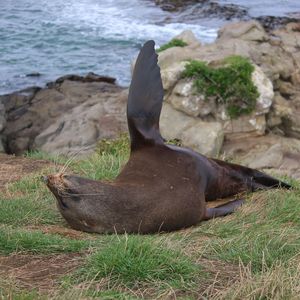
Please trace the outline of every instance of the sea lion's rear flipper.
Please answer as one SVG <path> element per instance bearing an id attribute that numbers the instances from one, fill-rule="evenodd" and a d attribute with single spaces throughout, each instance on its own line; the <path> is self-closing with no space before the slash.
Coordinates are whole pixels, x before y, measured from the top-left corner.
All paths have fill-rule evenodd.
<path id="1" fill-rule="evenodd" d="M 131 141 L 131 150 L 134 150 L 144 146 L 164 143 L 159 131 L 159 120 L 162 106 L 163 96 L 163 89 L 160 72 L 160 68 L 157 64 L 157 55 L 154 48 L 154 41 L 148 41 L 143 46 L 138 56 L 135 66 L 129 92 L 127 110 L 127 118 Z"/>
<path id="2" fill-rule="evenodd" d="M 213 218 L 220 217 L 228 215 L 232 213 L 245 202 L 244 201 L 243 199 L 238 199 L 221 205 L 214 208 L 206 208 L 206 212 L 203 220 L 208 220 Z"/>
<path id="3" fill-rule="evenodd" d="M 254 191 L 262 189 L 271 188 L 283 188 L 290 189 L 291 185 L 275 178 L 260 171 L 247 167 L 236 164 L 226 162 L 216 159 L 211 159 L 215 162 L 220 166 L 224 167 L 226 169 L 233 171 L 237 176 L 240 175 L 246 182 L 249 188 L 249 190 Z"/>

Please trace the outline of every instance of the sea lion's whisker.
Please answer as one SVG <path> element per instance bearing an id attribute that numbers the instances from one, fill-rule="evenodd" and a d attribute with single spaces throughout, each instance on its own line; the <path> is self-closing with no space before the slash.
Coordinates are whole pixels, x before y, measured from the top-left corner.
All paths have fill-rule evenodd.
<path id="1" fill-rule="evenodd" d="M 80 153 L 84 150 L 88 149 L 89 147 L 85 146 L 87 147 L 82 147 L 77 150 L 78 151 L 73 152 L 62 168 L 60 172 L 60 173 L 64 173 L 65 171 L 75 159 L 76 158 L 77 158 Z"/>

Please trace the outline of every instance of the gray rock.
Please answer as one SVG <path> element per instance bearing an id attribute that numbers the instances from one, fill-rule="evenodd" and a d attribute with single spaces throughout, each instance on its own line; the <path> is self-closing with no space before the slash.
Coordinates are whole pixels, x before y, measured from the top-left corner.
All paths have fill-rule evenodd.
<path id="1" fill-rule="evenodd" d="M 205 155 L 212 157 L 216 157 L 219 153 L 222 146 L 224 136 L 222 126 L 220 123 L 214 122 L 204 122 L 197 118 L 187 116 L 187 115 L 174 109 L 170 104 L 164 103 L 161 116 L 160 126 L 161 132 L 163 137 L 167 139 L 177 139 L 181 140 L 184 146 L 191 148 L 196 151 Z"/>
<path id="2" fill-rule="evenodd" d="M 185 130 L 181 135 L 181 139 L 184 145 L 204 155 L 211 157 L 218 157 L 219 154 L 222 147 L 224 138 L 224 134 L 223 129 L 221 124 L 216 122 L 198 122 L 195 125 Z"/>
<path id="3" fill-rule="evenodd" d="M 185 30 L 178 35 L 173 38 L 175 39 L 179 39 L 183 41 L 188 44 L 189 47 L 197 47 L 201 46 L 201 44 L 199 40 L 195 37 L 194 33 L 190 30 Z"/>
<path id="4" fill-rule="evenodd" d="M 75 107 L 60 117 L 52 124 L 40 133 L 34 140 L 34 148 L 47 152 L 57 154 L 71 155 L 75 154 L 79 156 L 87 155 L 94 150 L 98 140 L 105 138 L 107 139 L 116 137 L 118 134 L 127 130 L 126 111 L 127 90 L 122 93 L 99 95 L 95 95 L 86 100 L 86 102 Z"/>
<path id="5" fill-rule="evenodd" d="M 86 113 L 88 116 L 88 111 L 93 105 L 93 101 L 97 101 L 105 106 L 104 113 L 97 116 L 97 121 L 95 121 L 95 116 L 92 122 L 97 122 L 101 124 L 102 120 L 112 117 L 122 112 L 124 120 L 125 118 L 124 108 L 126 104 L 121 96 L 124 89 L 112 83 L 108 83 L 106 77 L 101 82 L 101 76 L 96 77 L 94 82 L 93 77 L 90 73 L 84 80 L 80 81 L 81 76 L 66 76 L 70 79 L 60 79 L 52 84 L 48 84 L 48 88 L 31 88 L 0 97 L 0 101 L 4 104 L 7 116 L 7 122 L 2 134 L 6 141 L 6 148 L 9 153 L 21 154 L 27 150 L 43 149 L 51 152 L 54 151 L 56 141 L 58 149 L 63 148 L 62 152 L 67 153 L 67 148 L 72 152 L 73 143 L 77 144 L 76 140 L 86 137 L 91 145 L 90 138 L 95 137 L 95 143 L 99 135 L 95 134 L 93 126 L 86 127 L 84 132 L 79 130 L 79 124 L 83 125 L 83 121 L 78 116 Z M 115 123 L 111 124 L 119 128 L 119 122 L 124 123 L 122 119 L 117 119 Z M 83 136 L 77 136 L 74 128 L 77 128 Z M 108 127 L 103 125 L 103 129 L 102 134 L 105 130 L 112 131 Z M 107 100 L 112 102 L 111 108 L 108 108 Z M 70 121 L 70 113 L 74 113 L 72 121 Z M 61 136 L 63 131 L 66 136 Z M 109 132 L 104 136 L 110 136 Z M 66 133 L 68 128 L 70 132 Z"/>
<path id="6" fill-rule="evenodd" d="M 220 30 L 218 34 L 218 38 L 221 40 L 224 39 L 228 40 L 229 39 L 239 39 L 249 41 L 263 41 L 268 40 L 268 37 L 265 31 L 261 25 L 256 21 L 249 21 L 245 22 L 241 22 L 233 23 L 226 25 L 222 28 Z"/>
<path id="7" fill-rule="evenodd" d="M 265 75 L 261 68 L 255 65 L 255 69 L 253 73 L 252 74 L 252 81 L 253 83 L 257 88 L 259 95 L 256 105 L 256 113 L 257 115 L 261 114 L 265 114 L 268 113 L 272 104 L 273 98 L 274 96 L 273 85 L 269 78 Z"/>

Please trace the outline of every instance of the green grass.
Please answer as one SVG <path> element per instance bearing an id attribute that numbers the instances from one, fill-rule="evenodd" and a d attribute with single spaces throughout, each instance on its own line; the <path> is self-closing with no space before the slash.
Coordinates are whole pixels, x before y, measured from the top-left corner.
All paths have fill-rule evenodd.
<path id="1" fill-rule="evenodd" d="M 29 152 L 25 153 L 25 157 L 31 158 L 34 159 L 45 160 L 56 163 L 57 164 L 65 164 L 69 159 L 69 158 L 63 155 L 56 155 L 48 153 L 41 151 L 35 150 L 33 151 L 27 151 Z"/>
<path id="2" fill-rule="evenodd" d="M 180 39 L 172 39 L 171 41 L 163 45 L 158 49 L 157 48 L 156 52 L 161 52 L 167 49 L 174 47 L 184 47 L 188 45 L 187 43 Z"/>
<path id="3" fill-rule="evenodd" d="M 50 234 L 45 234 L 37 230 L 33 231 L 14 228 L 6 227 L 0 227 L 0 254 L 5 254 L 5 255 L 16 252 L 20 252 L 42 254 L 58 253 L 73 252 L 79 252 L 89 248 L 91 246 L 92 242 L 88 240 L 74 240 Z"/>
<path id="4" fill-rule="evenodd" d="M 225 105 L 226 111 L 229 117 L 236 118 L 241 115 L 250 113 L 255 110 L 256 101 L 259 96 L 256 86 L 252 83 L 251 76 L 254 68 L 248 59 L 240 56 L 230 56 L 223 61 L 222 66 L 216 68 L 209 66 L 206 62 L 193 60 L 186 65 L 181 77 L 186 78 L 193 78 L 196 92 L 204 94 L 207 99 L 210 97 L 214 97 L 218 103 Z"/>
<path id="5" fill-rule="evenodd" d="M 40 295 L 35 291 L 18 291 L 18 289 L 14 287 L 1 287 L 0 285 L 0 299 L 5 300 L 46 300 L 47 298 L 46 296 L 42 296 Z"/>
<path id="6" fill-rule="evenodd" d="M 62 219 L 56 207 L 55 199 L 50 193 L 40 179 L 40 176 L 30 176 L 10 185 L 8 189 L 9 193 L 0 195 L 0 224 L 5 224 L 15 226 L 38 225 L 46 224 L 50 225 L 62 223 Z"/>
<path id="7" fill-rule="evenodd" d="M 201 276 L 201 268 L 179 250 L 172 250 L 167 247 L 164 242 L 154 238 L 141 236 L 126 235 L 119 237 L 113 237 L 110 243 L 98 251 L 92 254 L 88 259 L 86 264 L 79 272 L 81 280 L 99 280 L 102 278 L 109 277 L 112 284 L 124 284 L 131 287 L 141 283 L 164 284 L 175 287 L 181 287 L 187 284 L 191 284 Z"/>
<path id="8" fill-rule="evenodd" d="M 105 139 L 100 141 L 97 146 L 95 153 L 84 159 L 75 160 L 70 163 L 70 169 L 74 172 L 82 175 L 92 179 L 101 180 L 99 179 L 111 180 L 115 178 L 119 173 L 121 168 L 125 164 L 129 157 L 130 150 L 130 146 L 128 134 L 121 134 L 118 138 L 110 140 Z"/>
<path id="9" fill-rule="evenodd" d="M 65 226 L 56 207 L 54 198 L 42 182 L 37 174 L 23 179 L 9 186 L 8 193 L 1 194 L 0 203 L 0 256 L 15 253 L 47 254 L 56 253 L 81 252 L 87 256 L 83 266 L 61 279 L 62 285 L 56 289 L 54 299 L 84 299 L 88 298 L 113 299 L 137 299 L 146 298 L 153 299 L 175 294 L 178 299 L 197 299 L 203 297 L 209 299 L 283 299 L 296 298 L 300 290 L 300 264 L 299 260 L 300 254 L 300 184 L 296 181 L 284 178 L 296 188 L 291 191 L 281 190 L 263 191 L 251 196 L 245 205 L 231 216 L 204 222 L 192 228 L 171 234 L 142 236 L 136 235 L 105 236 L 84 234 L 79 241 L 53 234 L 45 234 L 35 229 L 30 229 L 29 225 L 58 225 Z M 69 171 L 95 179 L 113 179 L 129 157 L 129 137 L 125 135 L 116 140 L 100 142 L 95 154 L 85 159 L 75 159 L 69 162 Z M 36 293 L 18 291 L 12 294 L 15 299 L 39 299 Z M 241 265 L 234 283 L 230 274 L 225 274 L 228 267 Z M 206 260 L 226 265 L 224 270 L 210 268 Z M 0 296 L 7 295 L 0 281 Z M 211 284 L 211 287 L 200 288 L 202 283 Z M 47 155 L 34 153 L 40 158 Z"/>
<path id="10" fill-rule="evenodd" d="M 215 257 L 230 262 L 239 263 L 240 261 L 245 265 L 250 264 L 254 273 L 259 273 L 265 268 L 271 268 L 279 263 L 283 264 L 287 263 L 296 256 L 300 254 L 299 214 L 300 216 L 299 190 L 287 191 L 281 190 L 273 190 L 275 191 L 264 192 L 265 199 L 261 199 L 256 200 L 264 203 L 257 203 L 259 209 L 250 212 L 246 209 L 256 204 L 249 203 L 239 212 L 235 213 L 234 218 L 228 221 L 216 220 L 214 224 L 208 224 L 201 229 L 208 233 L 213 234 L 215 238 L 209 241 L 209 245 L 210 253 Z"/>

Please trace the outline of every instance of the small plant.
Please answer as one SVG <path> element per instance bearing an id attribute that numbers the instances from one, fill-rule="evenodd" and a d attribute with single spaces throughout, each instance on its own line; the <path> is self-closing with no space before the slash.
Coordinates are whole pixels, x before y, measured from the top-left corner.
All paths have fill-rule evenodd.
<path id="1" fill-rule="evenodd" d="M 254 71 L 254 66 L 250 63 L 248 59 L 240 56 L 230 56 L 224 60 L 221 67 L 217 68 L 210 67 L 206 62 L 191 60 L 186 66 L 182 76 L 184 78 L 194 78 L 194 86 L 197 92 L 203 93 L 206 98 L 215 97 L 217 102 L 225 105 L 226 111 L 230 118 L 236 118 L 243 114 L 250 114 L 255 108 L 257 99 L 259 95 L 256 87 L 253 83 L 251 79 L 252 72 Z"/>
<path id="2" fill-rule="evenodd" d="M 152 238 L 148 238 L 137 236 L 125 236 L 118 238 L 114 237 L 112 241 L 104 248 L 96 252 L 89 257 L 86 265 L 80 271 L 79 277 L 85 280 L 99 280 L 105 277 L 109 277 L 111 282 L 118 284 L 124 284 L 128 286 L 133 286 L 138 283 L 153 283 L 157 282 L 165 283 L 171 286 L 181 286 L 188 283 L 192 283 L 194 279 L 198 277 L 200 272 L 200 267 L 194 264 L 189 258 L 179 251 L 169 249 L 161 242 L 156 241 Z"/>
<path id="3" fill-rule="evenodd" d="M 187 43 L 180 39 L 172 39 L 171 41 L 163 45 L 157 50 L 155 51 L 157 52 L 161 52 L 169 48 L 176 47 L 184 47 L 188 45 Z"/>

